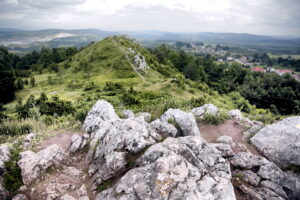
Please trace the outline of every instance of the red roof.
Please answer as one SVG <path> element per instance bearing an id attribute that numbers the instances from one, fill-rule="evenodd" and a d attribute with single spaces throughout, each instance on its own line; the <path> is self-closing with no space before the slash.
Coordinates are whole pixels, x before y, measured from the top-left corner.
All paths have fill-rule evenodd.
<path id="1" fill-rule="evenodd" d="M 257 72 L 266 72 L 265 69 L 264 69 L 260 67 L 255 67 L 251 68 L 252 71 Z"/>

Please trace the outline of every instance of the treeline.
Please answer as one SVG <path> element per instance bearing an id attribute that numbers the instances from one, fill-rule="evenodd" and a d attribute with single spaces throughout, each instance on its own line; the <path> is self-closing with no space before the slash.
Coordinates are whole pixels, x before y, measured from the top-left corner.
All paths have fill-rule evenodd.
<path id="1" fill-rule="evenodd" d="M 21 57 L 15 54 L 10 53 L 4 47 L 0 47 L 0 103 L 6 103 L 14 99 L 16 90 L 23 89 L 23 84 L 29 84 L 28 80 L 27 83 L 22 81 L 22 78 L 30 78 L 33 85 L 35 85 L 33 77 L 31 77 L 31 71 L 37 71 L 41 74 L 44 69 L 57 72 L 58 71 L 58 67 L 57 63 L 70 59 L 74 55 L 79 52 L 77 49 L 72 47 L 66 48 L 51 49 L 43 48 L 40 52 L 34 51 L 25 55 L 26 56 Z"/>
<path id="2" fill-rule="evenodd" d="M 282 76 L 275 74 L 268 74 L 256 72 L 252 72 L 248 69 L 243 68 L 237 64 L 218 64 L 209 56 L 203 57 L 190 54 L 180 51 L 176 51 L 169 48 L 165 45 L 162 45 L 150 51 L 155 54 L 159 61 L 166 65 L 171 65 L 184 74 L 188 78 L 192 80 L 204 82 L 212 88 L 222 94 L 229 93 L 233 91 L 238 91 L 241 95 L 259 108 L 269 108 L 273 113 L 288 114 L 300 114 L 300 83 L 288 75 Z"/>

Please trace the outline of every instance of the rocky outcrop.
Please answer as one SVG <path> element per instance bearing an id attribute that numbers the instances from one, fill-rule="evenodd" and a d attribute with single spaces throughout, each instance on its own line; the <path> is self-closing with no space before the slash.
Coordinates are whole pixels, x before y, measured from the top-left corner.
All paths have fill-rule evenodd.
<path id="1" fill-rule="evenodd" d="M 215 105 L 211 104 L 204 104 L 203 106 L 195 108 L 194 107 L 191 111 L 194 115 L 196 117 L 200 118 L 205 116 L 206 115 L 210 115 L 215 116 L 219 114 L 219 110 Z"/>
<path id="2" fill-rule="evenodd" d="M 113 187 L 99 193 L 96 197 L 97 200 L 128 199 L 178 199 L 216 199 L 220 200 L 227 199 L 235 199 L 235 195 L 230 180 L 231 176 L 229 164 L 224 160 L 216 149 L 210 146 L 199 136 L 188 136 L 180 138 L 168 138 L 162 143 L 152 145 L 136 162 L 136 167 L 127 172 Z"/>
<path id="3" fill-rule="evenodd" d="M 287 167 L 291 165 L 295 165 L 300 166 L 300 116 L 296 116 L 294 117 L 290 117 L 285 119 L 281 121 L 267 126 L 263 128 L 250 139 L 251 143 L 265 156 L 270 160 L 282 167 Z"/>
<path id="4" fill-rule="evenodd" d="M 220 143 L 228 144 L 229 145 L 233 145 L 234 143 L 233 138 L 229 136 L 219 136 L 221 137 L 217 138 L 217 142 Z"/>
<path id="5" fill-rule="evenodd" d="M 101 184 L 104 181 L 108 179 L 125 170 L 127 163 L 129 162 L 128 157 L 133 154 L 137 154 L 147 147 L 153 144 L 162 137 L 153 130 L 148 123 L 145 122 L 143 117 L 139 117 L 135 118 L 122 119 L 114 121 L 109 120 L 102 123 L 100 129 L 96 132 L 94 137 L 91 143 L 91 148 L 89 153 L 90 157 L 90 162 L 89 173 L 93 178 L 95 185 Z"/>
<path id="6" fill-rule="evenodd" d="M 30 133 L 27 135 L 26 136 L 23 140 L 23 147 L 24 149 L 28 149 L 32 143 L 34 139 L 35 139 L 37 135 L 34 133 Z"/>
<path id="7" fill-rule="evenodd" d="M 1 180 L 0 185 L 0 199 L 2 200 L 3 199 L 4 200 L 8 198 L 8 192 L 4 186 L 3 186 L 1 182 L 2 182 Z"/>
<path id="8" fill-rule="evenodd" d="M 210 143 L 209 145 L 213 146 L 215 148 L 219 151 L 221 152 L 222 157 L 227 158 L 233 157 L 234 155 L 234 153 L 230 146 L 230 145 L 222 143 Z"/>
<path id="9" fill-rule="evenodd" d="M 83 149 L 87 144 L 87 140 L 89 139 L 89 135 L 87 134 L 84 135 L 74 134 L 71 139 L 70 146 L 70 153 L 72 154 L 78 151 Z"/>
<path id="10" fill-rule="evenodd" d="M 170 121 L 175 123 L 178 125 L 179 131 L 183 136 L 196 136 L 196 135 L 200 136 L 200 131 L 197 125 L 195 118 L 192 113 L 188 113 L 180 110 L 178 109 L 173 109 L 170 108 L 161 116 L 161 120 L 164 122 L 170 122 Z"/>
<path id="11" fill-rule="evenodd" d="M 28 185 L 38 178 L 49 168 L 53 166 L 58 166 L 66 157 L 66 155 L 63 149 L 56 145 L 52 145 L 47 148 L 37 153 L 30 151 L 21 152 L 20 155 L 21 159 L 17 162 L 22 171 L 22 175 L 23 183 L 26 185 Z"/>
<path id="12" fill-rule="evenodd" d="M 150 122 L 151 120 L 151 114 L 147 112 L 140 112 L 139 114 L 138 112 L 136 116 L 139 117 L 143 117 L 145 121 Z"/>
<path id="13" fill-rule="evenodd" d="M 173 125 L 166 122 L 159 120 L 161 119 L 158 119 L 154 120 L 154 121 L 150 123 L 151 128 L 152 128 L 158 133 L 164 137 L 166 138 L 167 137 L 176 137 L 178 132 L 176 128 Z"/>
<path id="14" fill-rule="evenodd" d="M 237 187 L 247 198 L 252 199 L 297 199 L 300 195 L 300 179 L 297 178 L 286 173 L 273 163 L 264 158 L 260 156 L 257 156 L 247 152 L 242 152 L 237 154 L 232 158 L 230 160 L 233 170 L 234 181 Z"/>
<path id="15" fill-rule="evenodd" d="M 0 175 L 2 175 L 5 171 L 5 162 L 9 161 L 11 156 L 10 151 L 8 144 L 1 144 L 0 147 Z"/>
<path id="16" fill-rule="evenodd" d="M 132 117 L 135 117 L 134 113 L 130 110 L 124 110 L 122 113 L 125 119 Z"/>
<path id="17" fill-rule="evenodd" d="M 15 196 L 12 200 L 28 200 L 28 198 L 23 194 L 19 194 Z"/>
<path id="18" fill-rule="evenodd" d="M 147 72 L 145 71 L 149 68 L 147 64 L 144 56 L 137 52 L 136 52 L 131 48 L 128 49 L 130 54 L 131 54 L 132 57 L 133 55 L 133 62 L 134 70 L 138 71 Z"/>
<path id="19" fill-rule="evenodd" d="M 118 115 L 116 114 L 114 109 L 112 105 L 106 101 L 102 100 L 99 100 L 92 108 L 89 112 L 85 120 L 83 125 L 83 129 L 89 133 L 94 132 L 99 129 L 99 125 L 100 126 L 102 122 L 109 120 L 115 120 L 119 119 Z"/>
<path id="20" fill-rule="evenodd" d="M 230 110 L 228 113 L 229 116 L 234 119 L 242 120 L 243 119 L 243 115 L 242 115 L 241 111 L 236 109 L 237 110 Z"/>
<path id="21" fill-rule="evenodd" d="M 249 139 L 255 135 L 258 131 L 264 127 L 263 123 L 254 121 L 253 123 L 252 121 L 252 124 L 249 129 L 244 132 L 243 131 L 243 136 L 245 139 Z"/>

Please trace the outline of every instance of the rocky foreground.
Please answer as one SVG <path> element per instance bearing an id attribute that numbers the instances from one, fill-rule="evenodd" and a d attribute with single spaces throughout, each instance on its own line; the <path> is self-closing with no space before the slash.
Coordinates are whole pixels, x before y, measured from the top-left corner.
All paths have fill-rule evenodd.
<path id="1" fill-rule="evenodd" d="M 236 146 L 243 146 L 227 136 L 219 137 L 215 143 L 208 143 L 201 136 L 196 119 L 208 114 L 213 115 L 218 115 L 219 109 L 210 103 L 198 108 L 194 108 L 191 112 L 185 112 L 178 109 L 169 109 L 160 118 L 149 123 L 151 116 L 147 113 L 135 114 L 129 110 L 124 111 L 125 119 L 121 119 L 116 113 L 112 105 L 105 101 L 98 101 L 93 107 L 86 118 L 83 127 L 86 133 L 73 134 L 68 140 L 67 149 L 57 144 L 52 144 L 37 152 L 26 150 L 36 134 L 29 134 L 24 140 L 23 144 L 25 151 L 21 152 L 18 164 L 22 171 L 23 185 L 13 200 L 39 199 L 82 200 L 94 199 L 99 200 L 109 200 L 113 199 L 124 200 L 156 199 L 167 200 L 185 199 L 192 200 L 219 200 L 252 199 L 263 200 L 300 199 L 300 175 L 288 169 L 299 169 L 300 163 L 300 117 L 291 117 L 277 123 L 264 127 L 260 122 L 253 122 L 244 118 L 238 109 L 229 112 L 230 116 L 251 126 L 244 134 L 258 150 L 262 155 L 254 155 L 245 149 L 237 151 Z M 10 158 L 9 144 L 2 144 L 0 148 L 0 169 L 1 175 L 5 170 L 5 164 Z M 0 183 L 0 199 L 8 199 L 9 194 Z"/>

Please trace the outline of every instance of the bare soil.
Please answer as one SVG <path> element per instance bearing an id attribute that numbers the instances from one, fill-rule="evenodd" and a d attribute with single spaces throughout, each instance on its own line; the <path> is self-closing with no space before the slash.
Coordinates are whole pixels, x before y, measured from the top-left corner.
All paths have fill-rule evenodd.
<path id="1" fill-rule="evenodd" d="M 198 125 L 202 136 L 207 142 L 211 143 L 215 143 L 218 137 L 223 136 L 230 136 L 232 137 L 234 142 L 242 145 L 235 145 L 232 150 L 236 153 L 249 150 L 252 153 L 256 155 L 260 155 L 254 146 L 250 144 L 248 140 L 243 138 L 243 133 L 248 129 L 244 125 L 240 125 L 242 124 L 237 120 L 233 119 L 228 119 L 225 123 L 217 125 L 199 124 Z"/>

